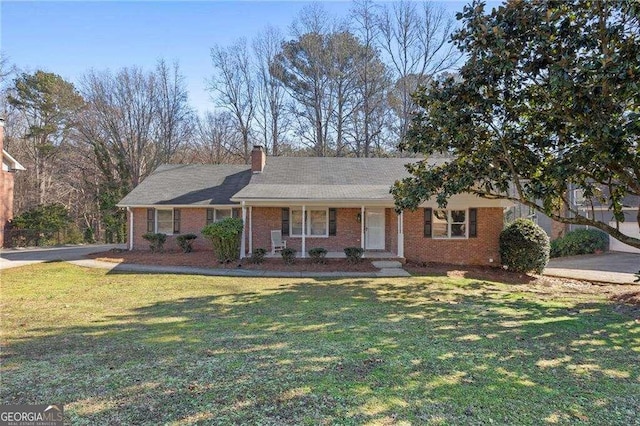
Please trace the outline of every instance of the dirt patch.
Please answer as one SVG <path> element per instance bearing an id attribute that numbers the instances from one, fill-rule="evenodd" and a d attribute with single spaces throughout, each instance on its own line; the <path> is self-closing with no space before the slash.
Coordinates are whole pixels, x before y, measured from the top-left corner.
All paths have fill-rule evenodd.
<path id="1" fill-rule="evenodd" d="M 89 254 L 87 258 L 114 263 L 172 266 L 179 266 L 223 269 L 236 268 L 271 271 L 306 272 L 378 272 L 377 268 L 373 267 L 370 261 L 364 260 L 356 264 L 351 264 L 344 259 L 327 259 L 324 264 L 313 263 L 310 259 L 297 259 L 293 265 L 286 265 L 281 258 L 265 259 L 262 264 L 254 264 L 247 259 L 231 263 L 219 263 L 211 251 L 195 251 L 191 253 L 184 253 L 180 251 L 167 251 L 158 254 L 154 254 L 148 251 L 131 251 L 113 250 L 108 252 Z"/>

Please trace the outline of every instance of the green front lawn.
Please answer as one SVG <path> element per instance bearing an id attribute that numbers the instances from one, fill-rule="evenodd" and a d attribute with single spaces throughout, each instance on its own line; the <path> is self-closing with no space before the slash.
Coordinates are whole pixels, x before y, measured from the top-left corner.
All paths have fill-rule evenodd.
<path id="1" fill-rule="evenodd" d="M 66 417 L 74 424 L 368 424 L 542 424 L 547 423 L 640 424 L 640 328 L 638 307 L 612 303 L 602 296 L 583 293 L 579 286 L 512 285 L 441 277 L 398 279 L 327 280 L 226 278 L 167 275 L 115 274 L 58 263 L 2 271 L 2 347 L 1 403 L 64 403 Z"/>

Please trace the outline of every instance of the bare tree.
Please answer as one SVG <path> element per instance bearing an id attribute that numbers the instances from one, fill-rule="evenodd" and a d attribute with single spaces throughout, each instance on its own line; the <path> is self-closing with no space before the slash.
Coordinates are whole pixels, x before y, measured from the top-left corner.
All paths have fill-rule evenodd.
<path id="1" fill-rule="evenodd" d="M 176 64 L 171 69 L 161 60 L 154 72 L 145 72 L 139 68 L 124 68 L 116 73 L 91 71 L 83 77 L 82 88 L 88 106 L 80 121 L 81 140 L 93 149 L 96 170 L 100 171 L 101 178 L 96 191 L 100 209 L 107 234 L 107 241 L 122 241 L 124 237 L 124 214 L 114 206 L 123 196 L 162 163 L 168 161 L 191 134 L 192 116 L 183 79 Z"/>
<path id="2" fill-rule="evenodd" d="M 380 9 L 372 0 L 356 0 L 351 11 L 352 27 L 363 46 L 363 53 L 359 58 L 357 69 L 357 94 L 361 100 L 358 108 L 352 118 L 350 128 L 352 144 L 352 150 L 357 157 L 363 156 L 367 157 L 382 152 L 384 145 L 382 135 L 388 120 L 388 105 L 386 100 L 390 85 L 390 73 L 387 66 L 381 60 L 377 45 L 380 32 L 378 15 Z"/>
<path id="3" fill-rule="evenodd" d="M 277 55 L 284 41 L 284 37 L 277 28 L 269 26 L 256 37 L 253 42 L 253 49 L 256 60 L 257 74 L 256 94 L 257 99 L 256 112 L 256 120 L 266 148 L 271 154 L 276 156 L 280 154 L 280 146 L 289 126 L 289 121 L 287 115 L 287 96 L 281 80 L 281 76 L 277 75 L 279 69 L 273 66 Z"/>
<path id="4" fill-rule="evenodd" d="M 244 163 L 243 144 L 241 139 L 235 130 L 234 118 L 231 113 L 227 111 L 216 113 L 207 111 L 204 116 L 198 119 L 195 135 L 192 141 L 188 156 L 189 162 L 208 164 L 219 164 Z"/>
<path id="5" fill-rule="evenodd" d="M 411 94 L 422 84 L 435 74 L 450 68 L 459 60 L 460 56 L 449 41 L 453 26 L 453 19 L 447 15 L 443 9 L 435 7 L 429 2 L 418 3 L 406 0 L 400 0 L 384 7 L 379 19 L 379 44 L 388 57 L 397 80 L 398 114 L 398 122 L 396 131 L 400 140 L 404 139 L 409 123 L 412 106 Z"/>
<path id="6" fill-rule="evenodd" d="M 157 83 L 157 119 L 155 125 L 154 138 L 158 147 L 158 163 L 169 163 L 183 144 L 191 139 L 195 125 L 195 115 L 188 101 L 188 95 L 184 77 L 180 74 L 179 65 L 175 62 L 170 68 L 163 59 L 156 65 L 155 76 Z"/>
<path id="7" fill-rule="evenodd" d="M 252 146 L 252 127 L 255 116 L 255 106 L 254 102 L 255 90 L 255 82 L 253 76 L 249 51 L 245 40 L 241 39 L 232 45 L 225 48 L 218 46 L 211 48 L 211 59 L 216 72 L 209 89 L 218 96 L 217 105 L 231 112 L 234 117 L 237 130 L 242 137 L 243 145 L 243 156 L 245 163 L 249 163 Z"/>

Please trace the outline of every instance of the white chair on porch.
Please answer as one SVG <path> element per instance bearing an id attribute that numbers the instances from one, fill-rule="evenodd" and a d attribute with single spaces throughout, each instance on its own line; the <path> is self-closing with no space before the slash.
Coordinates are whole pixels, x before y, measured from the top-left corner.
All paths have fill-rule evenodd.
<path id="1" fill-rule="evenodd" d="M 280 251 L 285 248 L 286 248 L 286 240 L 282 240 L 282 231 L 280 230 L 272 230 L 271 233 L 272 255 L 276 253 L 276 251 Z"/>

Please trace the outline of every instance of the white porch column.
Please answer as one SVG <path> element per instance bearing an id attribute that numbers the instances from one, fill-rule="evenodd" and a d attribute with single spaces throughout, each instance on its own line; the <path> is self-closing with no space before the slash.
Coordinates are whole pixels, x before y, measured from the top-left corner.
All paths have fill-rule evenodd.
<path id="1" fill-rule="evenodd" d="M 134 222 L 133 211 L 129 208 L 131 207 L 127 207 L 127 211 L 129 215 L 129 251 L 132 251 L 134 247 L 134 241 L 133 243 L 134 233 Z"/>
<path id="2" fill-rule="evenodd" d="M 304 258 L 306 257 L 306 221 L 305 219 L 306 207 L 304 204 L 302 207 L 302 250 L 301 257 Z"/>
<path id="3" fill-rule="evenodd" d="M 252 206 L 249 206 L 249 253 L 251 254 L 253 253 L 252 236 L 253 232 L 252 231 Z"/>
<path id="4" fill-rule="evenodd" d="M 404 229 L 403 218 L 403 211 L 401 211 L 398 215 L 398 233 L 397 240 L 398 238 L 397 245 L 398 243 L 397 251 L 397 255 L 400 257 L 404 257 L 404 232 L 403 227 Z"/>
<path id="5" fill-rule="evenodd" d="M 361 247 L 364 251 L 365 247 L 365 207 L 361 205 Z"/>
<path id="6" fill-rule="evenodd" d="M 242 203 L 242 220 L 243 222 L 242 235 L 240 253 L 240 259 L 242 259 L 246 257 L 246 244 L 245 240 L 246 234 L 246 222 L 247 224 L 246 217 L 246 208 L 244 200 Z"/>

